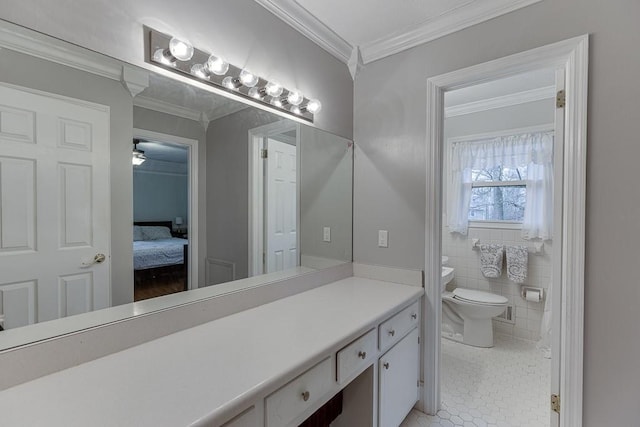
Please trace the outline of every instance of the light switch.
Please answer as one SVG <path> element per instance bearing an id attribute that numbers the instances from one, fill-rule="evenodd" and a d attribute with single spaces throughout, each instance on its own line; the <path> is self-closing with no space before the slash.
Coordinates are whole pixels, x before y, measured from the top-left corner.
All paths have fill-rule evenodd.
<path id="1" fill-rule="evenodd" d="M 323 241 L 326 242 L 330 242 L 331 240 L 331 231 L 330 227 L 324 227 L 323 230 Z"/>
<path id="2" fill-rule="evenodd" d="M 388 231 L 386 230 L 379 230 L 378 233 L 378 246 L 382 248 L 387 248 L 388 246 Z"/>

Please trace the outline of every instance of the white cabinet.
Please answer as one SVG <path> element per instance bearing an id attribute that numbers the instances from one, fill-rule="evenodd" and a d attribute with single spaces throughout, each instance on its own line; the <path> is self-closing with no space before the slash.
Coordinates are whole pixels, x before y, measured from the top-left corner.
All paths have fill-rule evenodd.
<path id="1" fill-rule="evenodd" d="M 415 328 L 379 359 L 379 427 L 398 427 L 417 401 L 418 397 L 419 357 L 418 329 Z"/>

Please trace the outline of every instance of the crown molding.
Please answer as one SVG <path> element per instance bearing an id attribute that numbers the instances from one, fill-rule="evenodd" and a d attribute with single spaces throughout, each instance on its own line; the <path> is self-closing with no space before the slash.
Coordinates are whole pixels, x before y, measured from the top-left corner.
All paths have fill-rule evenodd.
<path id="1" fill-rule="evenodd" d="M 334 56 L 342 62 L 347 63 L 352 54 L 353 47 L 336 33 L 301 6 L 294 0 L 254 0 L 259 4 L 324 49 Z"/>
<path id="2" fill-rule="evenodd" d="M 31 31 L 10 23 L 4 23 L 0 29 L 0 47 L 5 48 L 63 65 L 77 69 L 114 80 L 120 81 L 122 76 L 122 63 L 117 60 L 60 40 L 56 39 Z"/>
<path id="3" fill-rule="evenodd" d="M 555 86 L 549 86 L 541 88 L 534 89 L 482 100 L 451 106 L 445 108 L 445 118 L 447 118 L 480 112 L 489 110 L 517 105 L 547 99 L 551 99 L 555 97 Z"/>
<path id="4" fill-rule="evenodd" d="M 180 106 L 163 101 L 139 95 L 134 98 L 134 106 L 135 106 L 175 116 L 194 121 L 199 122 L 203 120 L 203 115 L 207 116 L 200 111 L 181 106 Z"/>
<path id="5" fill-rule="evenodd" d="M 487 0 L 480 2 L 476 1 L 468 5 L 453 10 L 428 21 L 419 24 L 399 31 L 389 36 L 364 44 L 361 48 L 363 60 L 365 64 L 375 61 L 447 35 L 538 2 L 543 0 Z"/>

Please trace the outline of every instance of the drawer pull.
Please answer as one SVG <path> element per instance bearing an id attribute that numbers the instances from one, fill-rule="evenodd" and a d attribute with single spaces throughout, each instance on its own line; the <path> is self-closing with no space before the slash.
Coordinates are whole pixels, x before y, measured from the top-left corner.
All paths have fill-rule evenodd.
<path id="1" fill-rule="evenodd" d="M 417 320 L 417 315 L 418 314 L 415 313 L 411 314 L 411 318 L 415 320 L 416 318 Z"/>
<path id="2" fill-rule="evenodd" d="M 393 337 L 395 334 L 395 330 L 390 330 L 389 329 L 388 334 Z"/>
<path id="3" fill-rule="evenodd" d="M 308 391 L 306 391 L 301 394 L 303 399 L 305 402 L 309 400 L 310 396 L 310 392 Z"/>
<path id="4" fill-rule="evenodd" d="M 364 360 L 366 357 L 366 352 L 360 351 L 359 350 L 358 357 L 359 357 Z"/>
<path id="5" fill-rule="evenodd" d="M 383 363 L 383 367 L 387 370 L 388 370 L 390 366 L 388 362 L 384 362 L 386 363 Z"/>

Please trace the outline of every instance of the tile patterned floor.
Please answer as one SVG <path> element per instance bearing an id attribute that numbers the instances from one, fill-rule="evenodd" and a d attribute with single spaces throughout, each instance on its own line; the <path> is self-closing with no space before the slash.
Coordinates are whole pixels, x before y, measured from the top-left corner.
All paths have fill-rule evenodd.
<path id="1" fill-rule="evenodd" d="M 535 343 L 510 337 L 495 335 L 495 347 L 488 349 L 477 348 L 442 339 L 442 408 L 434 417 L 413 410 L 400 427 L 548 427 L 549 421 L 550 360 L 543 358 L 541 352 L 535 348 Z"/>

